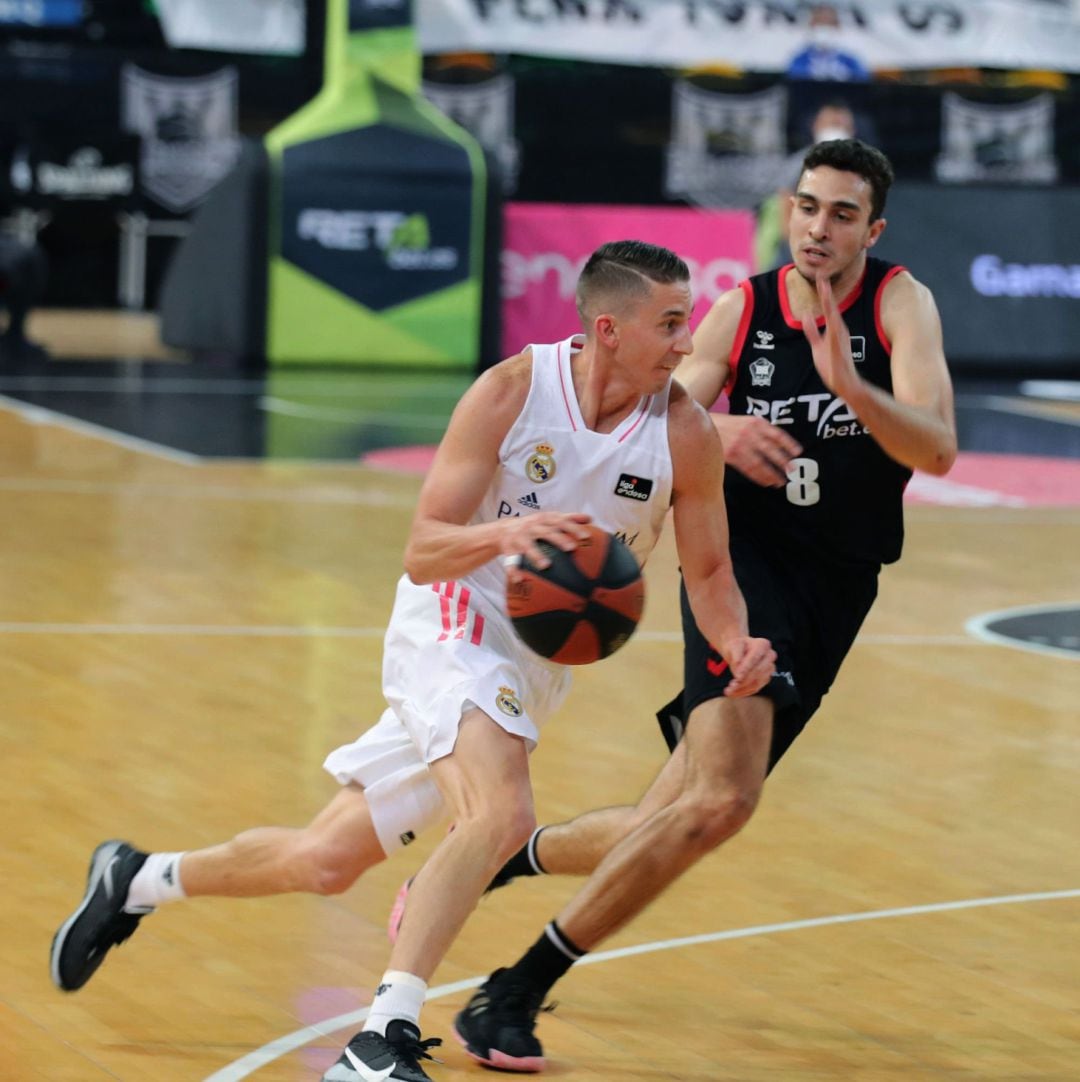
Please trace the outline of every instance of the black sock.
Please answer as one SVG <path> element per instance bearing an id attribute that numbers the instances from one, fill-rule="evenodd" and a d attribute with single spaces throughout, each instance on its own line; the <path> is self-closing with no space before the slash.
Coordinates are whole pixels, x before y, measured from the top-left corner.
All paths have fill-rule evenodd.
<path id="1" fill-rule="evenodd" d="M 490 890 L 503 886 L 514 878 L 546 874 L 536 854 L 536 844 L 540 834 L 545 828 L 541 826 L 535 830 L 529 840 L 496 874 L 488 888 Z"/>
<path id="2" fill-rule="evenodd" d="M 556 922 L 552 920 L 534 944 L 510 970 L 513 975 L 526 981 L 544 996 L 558 980 L 570 969 L 573 964 L 587 953 L 576 946 L 559 928 Z"/>

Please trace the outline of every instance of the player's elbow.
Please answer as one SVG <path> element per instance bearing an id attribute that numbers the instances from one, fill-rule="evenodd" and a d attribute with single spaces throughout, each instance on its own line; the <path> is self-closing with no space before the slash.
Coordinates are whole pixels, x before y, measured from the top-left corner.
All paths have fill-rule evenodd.
<path id="1" fill-rule="evenodd" d="M 922 465 L 922 469 L 926 472 L 936 476 L 943 476 L 949 472 L 956 461 L 958 450 L 956 438 L 952 436 L 934 449 L 929 461 Z"/>
<path id="2" fill-rule="evenodd" d="M 415 585 L 427 585 L 434 582 L 438 576 L 434 572 L 430 561 L 424 558 L 422 551 L 410 540 L 405 549 L 403 561 L 405 573 Z"/>

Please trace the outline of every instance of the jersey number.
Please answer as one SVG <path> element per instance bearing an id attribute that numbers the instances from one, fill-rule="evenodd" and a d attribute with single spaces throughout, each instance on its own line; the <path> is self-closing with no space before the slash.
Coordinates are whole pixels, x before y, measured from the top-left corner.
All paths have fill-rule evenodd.
<path id="1" fill-rule="evenodd" d="M 819 474 L 819 466 L 816 460 L 808 458 L 794 458 L 789 463 L 787 469 L 788 482 L 786 486 L 787 499 L 793 504 L 800 506 L 810 506 L 818 503 L 820 499 L 820 487 L 817 482 Z"/>

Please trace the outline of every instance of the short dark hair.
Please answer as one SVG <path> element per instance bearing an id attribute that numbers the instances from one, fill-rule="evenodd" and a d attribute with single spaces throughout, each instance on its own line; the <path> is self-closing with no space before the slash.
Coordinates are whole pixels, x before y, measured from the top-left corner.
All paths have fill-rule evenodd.
<path id="1" fill-rule="evenodd" d="M 829 140 L 812 147 L 803 160 L 803 171 L 825 166 L 859 175 L 869 183 L 872 191 L 870 221 L 874 221 L 883 215 L 888 192 L 894 180 L 894 171 L 887 157 L 880 150 L 854 138 L 850 139 Z"/>
<path id="2" fill-rule="evenodd" d="M 623 240 L 604 244 L 593 252 L 579 276 L 576 293 L 577 309 L 584 320 L 588 303 L 599 297 L 636 300 L 648 294 L 649 282 L 667 284 L 690 281 L 690 273 L 687 264 L 674 252 L 666 248 L 637 240 Z"/>

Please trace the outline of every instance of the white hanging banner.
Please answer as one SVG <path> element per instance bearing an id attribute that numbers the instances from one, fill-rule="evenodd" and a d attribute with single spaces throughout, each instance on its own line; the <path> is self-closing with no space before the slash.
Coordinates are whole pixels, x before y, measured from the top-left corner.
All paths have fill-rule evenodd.
<path id="1" fill-rule="evenodd" d="M 716 92 L 681 79 L 674 82 L 672 102 L 672 139 L 666 154 L 665 193 L 669 198 L 684 198 L 696 204 L 713 207 L 754 208 L 781 185 L 782 171 L 790 159 L 786 149 L 787 88 L 779 85 L 756 93 L 738 94 Z"/>
<path id="2" fill-rule="evenodd" d="M 1000 181 L 1053 183 L 1058 178 L 1058 165 L 1054 152 L 1054 100 L 1050 94 L 1040 94 L 1026 102 L 1011 104 L 987 104 L 968 101 L 953 92 L 943 95 L 942 151 L 935 163 L 936 174 L 939 180 L 950 182 Z"/>
<path id="3" fill-rule="evenodd" d="M 719 62 L 759 72 L 784 71 L 791 58 L 808 44 L 808 4 L 799 0 L 494 0 L 416 0 L 418 40 L 423 53 L 462 51 L 515 53 L 650 66 L 687 66 Z M 1018 0 L 846 0 L 835 5 L 841 22 L 830 44 L 874 68 L 915 69 L 933 67 L 969 66 L 1080 71 L 1080 19 L 1073 6 Z"/>
<path id="4" fill-rule="evenodd" d="M 122 69 L 122 93 L 121 110 L 123 129 L 141 136 L 140 177 L 142 190 L 167 210 L 183 214 L 198 204 L 232 167 L 239 152 L 238 121 L 238 71 L 231 65 L 203 77 L 176 77 L 153 74 L 127 62 Z"/>
<path id="5" fill-rule="evenodd" d="M 487 150 L 496 157 L 500 168 L 503 192 L 509 194 L 515 190 L 519 169 L 520 150 L 515 138 L 515 123 L 514 114 L 515 86 L 513 78 L 505 73 L 474 83 L 443 83 L 425 80 L 422 84 L 422 92 L 425 98 L 443 113 L 470 133 Z"/>

